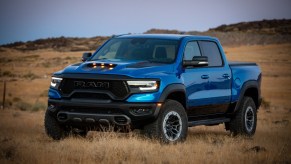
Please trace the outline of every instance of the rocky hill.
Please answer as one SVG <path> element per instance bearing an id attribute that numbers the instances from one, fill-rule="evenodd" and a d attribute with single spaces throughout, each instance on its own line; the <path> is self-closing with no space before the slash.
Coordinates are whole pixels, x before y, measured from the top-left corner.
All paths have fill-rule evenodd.
<path id="1" fill-rule="evenodd" d="M 206 35 L 215 37 L 219 38 L 220 42 L 224 45 L 228 46 L 251 45 L 279 44 L 286 43 L 291 43 L 291 19 L 284 19 L 278 20 L 267 20 L 248 22 L 243 22 L 234 24 L 226 25 L 222 25 L 215 28 L 212 28 L 205 32 L 191 31 L 186 32 L 174 30 L 151 29 L 144 33 L 164 33 L 179 34 L 202 35 Z"/>
<path id="2" fill-rule="evenodd" d="M 25 51 L 30 51 L 40 49 L 52 49 L 58 51 L 83 51 L 94 50 L 99 47 L 102 43 L 108 39 L 109 39 L 109 37 L 105 37 L 97 36 L 98 37 L 86 38 L 82 38 L 62 37 L 55 38 L 39 39 L 34 41 L 22 42 L 17 42 L 10 44 L 2 45 L 1 47 L 13 48 L 14 49 Z"/>
<path id="3" fill-rule="evenodd" d="M 222 25 L 215 28 L 212 28 L 205 32 L 189 31 L 188 32 L 175 30 L 157 29 L 151 29 L 145 32 L 146 34 L 155 33 L 179 34 L 202 35 L 206 35 L 216 37 L 220 40 L 222 44 L 228 46 L 251 45 L 279 44 L 286 43 L 291 43 L 291 19 L 283 19 L 279 20 L 267 20 L 248 22 L 243 22 L 234 24 L 226 25 Z M 23 51 L 28 51 L 40 49 L 52 49 L 58 51 L 89 51 L 94 50 L 111 37 L 105 37 L 97 36 L 90 38 L 81 38 L 61 37 L 55 38 L 39 39 L 34 41 L 22 42 L 16 42 L 11 44 L 1 45 L 0 48 L 11 48 Z"/>
<path id="4" fill-rule="evenodd" d="M 280 20 L 275 20 L 277 19 L 273 20 L 267 20 L 248 22 L 244 22 L 228 25 L 222 25 L 218 27 L 210 29 L 209 31 L 226 32 L 242 32 L 251 33 L 277 35 L 277 34 L 286 35 L 290 35 L 291 33 L 291 20 L 284 19 Z"/>

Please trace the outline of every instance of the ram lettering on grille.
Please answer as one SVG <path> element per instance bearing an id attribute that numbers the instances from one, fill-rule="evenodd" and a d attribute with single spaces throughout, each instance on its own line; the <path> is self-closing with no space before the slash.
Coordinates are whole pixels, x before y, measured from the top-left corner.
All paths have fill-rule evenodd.
<path id="1" fill-rule="evenodd" d="M 81 81 L 74 81 L 74 86 L 78 88 L 108 88 L 110 87 L 109 82 L 101 82 L 87 81 L 89 82 Z"/>

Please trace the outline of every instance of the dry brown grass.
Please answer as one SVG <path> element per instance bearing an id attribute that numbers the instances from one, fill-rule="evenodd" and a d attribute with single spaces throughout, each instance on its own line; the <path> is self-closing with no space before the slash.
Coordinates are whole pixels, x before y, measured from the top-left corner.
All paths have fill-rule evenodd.
<path id="1" fill-rule="evenodd" d="M 44 109 L 37 112 L 22 111 L 18 110 L 17 102 L 26 102 L 32 106 L 38 102 L 45 104 L 47 100 L 45 94 L 49 85 L 51 73 L 61 69 L 70 63 L 78 62 L 81 56 L 81 52 L 57 52 L 49 50 L 41 50 L 30 52 L 21 52 L 6 49 L 0 52 L 0 80 L 8 80 L 7 89 L 7 99 L 11 103 L 8 110 L 0 111 L 0 163 L 118 163 L 199 163 L 231 163 L 235 162 L 244 163 L 291 163 L 291 107 L 291 89 L 290 85 L 291 79 L 291 43 L 281 45 L 253 46 L 247 46 L 232 48 L 225 48 L 227 58 L 233 60 L 257 62 L 261 67 L 263 72 L 262 93 L 266 101 L 271 103 L 271 109 L 260 109 L 258 116 L 258 127 L 254 138 L 232 137 L 224 129 L 224 125 L 209 127 L 203 126 L 190 128 L 187 142 L 175 145 L 162 145 L 157 142 L 144 138 L 136 131 L 128 134 L 112 133 L 90 132 L 86 138 L 70 137 L 61 141 L 54 141 L 47 137 L 44 131 L 43 123 Z M 28 73 L 35 75 L 31 78 L 23 77 Z M 1 81 L 0 83 L 0 95 L 3 90 Z"/>
<path id="2" fill-rule="evenodd" d="M 157 142 L 146 139 L 134 132 L 128 134 L 92 132 L 85 138 L 71 137 L 61 141 L 54 141 L 47 137 L 44 131 L 43 124 L 43 118 L 44 112 L 37 112 L 33 113 L 11 110 L 1 111 L 0 130 L 0 140 L 1 144 L 0 149 L 0 163 L 30 163 L 32 162 L 39 163 L 129 163 L 190 163 L 194 162 L 201 163 L 231 163 L 235 162 L 246 163 L 282 163 L 291 161 L 290 134 L 291 136 L 290 115 L 291 111 L 284 109 L 272 109 L 270 110 L 261 110 L 259 113 L 258 127 L 256 135 L 252 138 L 236 137 L 232 137 L 225 131 L 223 125 L 212 127 L 198 127 L 190 128 L 189 134 L 186 142 L 175 145 L 162 145 Z"/>

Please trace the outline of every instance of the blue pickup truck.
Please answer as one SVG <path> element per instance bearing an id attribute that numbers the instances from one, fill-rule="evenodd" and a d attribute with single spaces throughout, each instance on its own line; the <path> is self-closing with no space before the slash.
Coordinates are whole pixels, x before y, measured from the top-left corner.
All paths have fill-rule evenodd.
<path id="1" fill-rule="evenodd" d="M 260 68 L 254 63 L 228 62 L 226 58 L 222 47 L 216 38 L 204 36 L 178 35 L 152 34 L 142 34 L 140 35 L 122 35 L 113 37 L 107 41 L 93 53 L 84 53 L 82 58 L 83 62 L 71 65 L 53 74 L 49 91 L 48 107 L 45 116 L 45 128 L 47 135 L 57 140 L 72 134 L 84 136 L 91 130 L 111 130 L 125 132 L 135 129 L 140 129 L 143 134 L 166 143 L 184 141 L 187 136 L 188 127 L 202 125 L 211 125 L 225 124 L 225 129 L 230 131 L 234 135 L 240 135 L 253 136 L 256 130 L 257 112 L 261 103 L 261 94 L 260 90 L 261 78 Z"/>

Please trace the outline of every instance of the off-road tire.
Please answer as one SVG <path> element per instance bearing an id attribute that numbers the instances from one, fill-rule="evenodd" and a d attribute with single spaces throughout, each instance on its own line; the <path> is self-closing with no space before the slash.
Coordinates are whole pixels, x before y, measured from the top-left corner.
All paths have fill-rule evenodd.
<path id="1" fill-rule="evenodd" d="M 55 140 L 59 140 L 64 138 L 68 136 L 70 132 L 71 131 L 64 128 L 66 127 L 62 127 L 52 115 L 49 111 L 46 111 L 45 115 L 44 124 L 45 126 L 45 130 L 47 135 Z"/>
<path id="2" fill-rule="evenodd" d="M 161 109 L 158 118 L 153 122 L 145 126 L 144 127 L 142 132 L 146 135 L 151 138 L 160 140 L 163 143 L 175 143 L 185 141 L 187 136 L 188 126 L 188 122 L 187 115 L 183 106 L 178 102 L 174 100 L 166 100 Z M 174 131 L 176 127 L 177 129 L 178 135 L 172 134 L 174 128 Z M 170 121 L 174 121 L 176 125 L 172 124 L 173 122 L 169 123 L 171 118 L 172 120 Z M 169 133 L 173 135 L 173 137 L 172 138 L 167 134 Z M 172 130 L 166 130 L 167 128 Z M 168 133 L 165 132 L 167 131 Z"/>
<path id="3" fill-rule="evenodd" d="M 239 135 L 248 136 L 250 137 L 254 135 L 256 130 L 257 120 L 257 111 L 256 106 L 252 98 L 250 97 L 245 97 L 243 98 L 238 110 L 233 117 L 226 128 L 229 128 L 230 131 L 233 136 Z"/>

